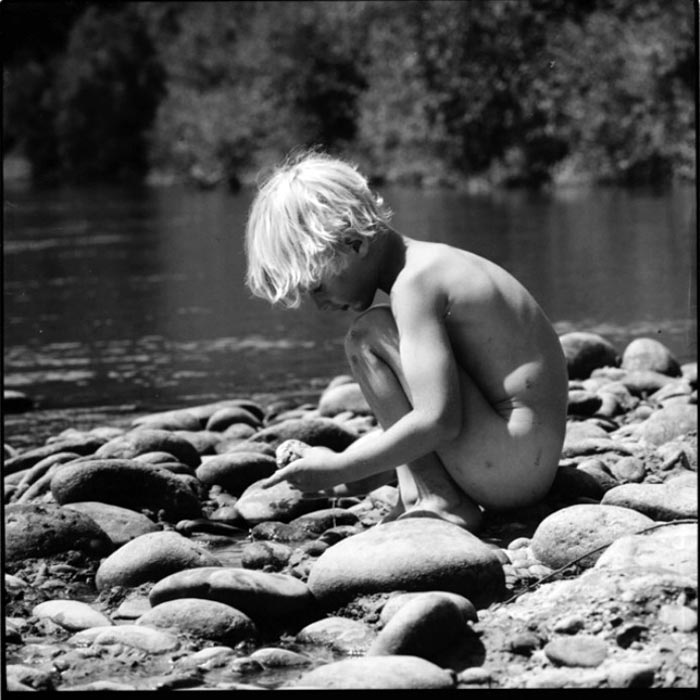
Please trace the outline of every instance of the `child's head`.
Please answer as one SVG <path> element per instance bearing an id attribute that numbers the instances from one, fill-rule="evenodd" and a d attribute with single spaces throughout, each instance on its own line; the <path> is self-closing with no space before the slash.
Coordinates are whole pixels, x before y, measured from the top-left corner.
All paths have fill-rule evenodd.
<path id="1" fill-rule="evenodd" d="M 371 192 L 365 179 L 353 165 L 314 150 L 294 154 L 286 159 L 261 186 L 251 207 L 246 229 L 246 251 L 248 266 L 246 282 L 255 295 L 293 307 L 298 306 L 302 294 L 318 284 L 324 274 L 332 274 L 343 268 L 343 237 L 349 233 L 364 236 L 372 236 L 389 221 L 391 213 L 382 200 Z"/>

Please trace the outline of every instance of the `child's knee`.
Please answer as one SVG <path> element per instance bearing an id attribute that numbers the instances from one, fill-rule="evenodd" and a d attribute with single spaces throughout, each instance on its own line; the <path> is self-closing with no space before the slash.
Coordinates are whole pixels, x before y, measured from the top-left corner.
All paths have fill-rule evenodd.
<path id="1" fill-rule="evenodd" d="M 394 318 L 388 305 L 378 305 L 371 307 L 357 317 L 352 324 L 345 338 L 345 350 L 349 359 L 366 358 L 369 353 L 381 343 L 386 342 L 388 335 L 396 335 L 396 328 Z"/>

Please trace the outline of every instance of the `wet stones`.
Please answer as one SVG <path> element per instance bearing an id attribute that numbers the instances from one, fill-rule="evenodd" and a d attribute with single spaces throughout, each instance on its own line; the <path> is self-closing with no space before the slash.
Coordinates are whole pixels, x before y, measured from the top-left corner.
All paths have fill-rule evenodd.
<path id="1" fill-rule="evenodd" d="M 252 484 L 273 474 L 276 469 L 275 459 L 267 455 L 256 452 L 239 451 L 218 455 L 207 459 L 196 469 L 196 476 L 203 483 L 210 486 L 217 484 L 233 495 L 239 496 Z"/>
<path id="2" fill-rule="evenodd" d="M 338 616 L 329 616 L 316 621 L 306 626 L 299 631 L 295 638 L 298 643 L 327 646 L 336 651 L 344 653 L 361 654 L 367 653 L 377 635 L 373 628 L 362 622 Z"/>
<path id="3" fill-rule="evenodd" d="M 156 606 L 167 600 L 196 597 L 217 601 L 236 608 L 257 622 L 259 619 L 273 621 L 277 618 L 284 618 L 305 614 L 316 605 L 306 584 L 291 576 L 232 567 L 203 567 L 174 573 L 158 581 L 151 590 L 149 598 L 152 605 Z"/>
<path id="4" fill-rule="evenodd" d="M 39 604 L 33 608 L 32 615 L 38 618 L 47 618 L 71 631 L 77 631 L 94 627 L 111 625 L 112 623 L 107 617 L 87 604 L 79 601 L 63 600 L 50 600 Z"/>
<path id="5" fill-rule="evenodd" d="M 132 624 L 92 627 L 77 633 L 70 638 L 69 642 L 76 645 L 93 644 L 99 646 L 119 644 L 141 650 L 150 654 L 164 654 L 179 647 L 180 643 L 176 635 L 149 627 Z"/>
<path id="6" fill-rule="evenodd" d="M 608 545 L 621 536 L 636 532 L 652 525 L 653 521 L 646 516 L 626 508 L 608 505 L 579 504 L 564 508 L 551 514 L 540 523 L 533 536 L 531 544 L 533 552 L 539 561 L 552 568 L 558 568 L 582 557 L 578 564 L 585 567 L 592 566 L 602 553 L 602 549 L 595 552 L 597 548 Z"/>
<path id="7" fill-rule="evenodd" d="M 172 629 L 222 644 L 233 646 L 243 641 L 256 639 L 257 630 L 252 620 L 246 615 L 231 606 L 215 601 L 198 598 L 182 598 L 164 602 L 151 609 L 136 620 L 135 624 L 158 628 Z"/>
<path id="8" fill-rule="evenodd" d="M 311 592 L 324 606 L 331 607 L 361 594 L 397 590 L 414 591 L 438 589 L 457 593 L 473 601 L 475 605 L 487 605 L 503 593 L 504 582 L 502 566 L 493 551 L 474 535 L 445 521 L 428 518 L 408 518 L 375 526 L 366 532 L 346 538 L 326 550 L 312 566 L 308 582 Z"/>
<path id="9" fill-rule="evenodd" d="M 201 507 L 198 496 L 183 479 L 158 466 L 126 459 L 98 459 L 64 465 L 51 479 L 51 492 L 58 503 L 86 501 L 98 501 L 138 511 L 148 509 L 155 512 L 163 510 L 167 518 L 174 520 L 201 516 Z"/>
<path id="10" fill-rule="evenodd" d="M 44 504 L 32 503 L 30 504 L 11 504 L 5 508 L 5 557 L 7 562 L 14 562 L 33 557 L 45 557 L 72 550 L 77 550 L 94 557 L 102 556 L 113 550 L 113 544 L 107 535 L 92 518 L 82 513 L 50 503 Z"/>
<path id="11" fill-rule="evenodd" d="M 142 535 L 124 545 L 102 561 L 96 573 L 95 584 L 99 591 L 116 586 L 137 586 L 148 581 L 157 581 L 168 575 L 181 570 L 205 566 L 215 566 L 219 564 L 218 560 L 208 552 L 181 535 L 171 531 L 165 531 Z"/>
<path id="12" fill-rule="evenodd" d="M 322 507 L 328 506 L 328 498 L 321 495 L 317 498 L 308 498 L 298 489 L 284 481 L 263 490 L 259 482 L 252 483 L 240 496 L 236 504 L 237 513 L 251 526 L 265 521 L 272 520 L 287 522 L 299 516 Z"/>
<path id="13" fill-rule="evenodd" d="M 455 674 L 419 657 L 407 655 L 395 655 L 391 656 L 351 658 L 323 665 L 304 674 L 296 681 L 284 687 L 300 689 L 305 688 L 344 689 L 447 689 L 456 687 Z"/>

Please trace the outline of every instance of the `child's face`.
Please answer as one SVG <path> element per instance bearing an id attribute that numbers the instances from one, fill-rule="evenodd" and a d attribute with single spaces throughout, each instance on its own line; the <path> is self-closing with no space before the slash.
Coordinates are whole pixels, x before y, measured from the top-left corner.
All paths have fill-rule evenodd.
<path id="1" fill-rule="evenodd" d="M 309 295 L 318 308 L 325 310 L 343 310 L 364 311 L 372 304 L 376 291 L 376 286 L 372 284 L 368 272 L 369 267 L 364 255 L 355 250 L 351 250 L 345 254 L 345 264 L 339 272 L 325 275 L 317 286 L 309 290 Z"/>

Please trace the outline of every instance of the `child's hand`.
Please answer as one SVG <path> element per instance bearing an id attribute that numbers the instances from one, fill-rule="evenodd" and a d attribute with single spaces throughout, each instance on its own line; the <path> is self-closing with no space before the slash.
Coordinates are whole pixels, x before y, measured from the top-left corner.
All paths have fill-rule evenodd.
<path id="1" fill-rule="evenodd" d="M 312 447 L 307 450 L 302 457 L 279 469 L 271 476 L 260 483 L 261 488 L 268 488 L 285 480 L 292 486 L 303 492 L 313 492 L 331 488 L 344 481 L 344 475 L 338 459 L 339 454 L 325 447 Z"/>

